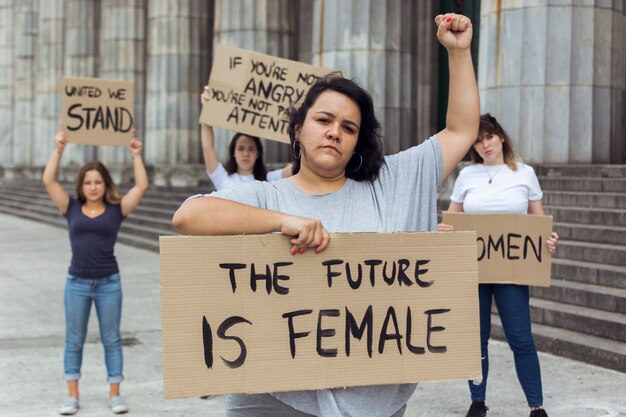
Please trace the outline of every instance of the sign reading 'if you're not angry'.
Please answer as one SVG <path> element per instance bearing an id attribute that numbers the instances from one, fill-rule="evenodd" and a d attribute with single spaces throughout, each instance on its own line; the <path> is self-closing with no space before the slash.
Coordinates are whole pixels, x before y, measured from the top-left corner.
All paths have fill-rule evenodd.
<path id="1" fill-rule="evenodd" d="M 62 99 L 62 126 L 67 138 L 70 142 L 82 144 L 99 145 L 127 146 L 132 138 L 134 123 L 134 81 L 127 81 L 65 77 L 63 82 Z"/>
<path id="2" fill-rule="evenodd" d="M 210 101 L 204 105 L 199 122 L 212 126 L 224 128 L 254 136 L 289 143 L 287 130 L 288 124 L 285 113 L 290 107 L 302 99 L 312 84 L 319 78 L 332 72 L 332 70 L 224 45 L 218 45 L 209 81 Z"/>

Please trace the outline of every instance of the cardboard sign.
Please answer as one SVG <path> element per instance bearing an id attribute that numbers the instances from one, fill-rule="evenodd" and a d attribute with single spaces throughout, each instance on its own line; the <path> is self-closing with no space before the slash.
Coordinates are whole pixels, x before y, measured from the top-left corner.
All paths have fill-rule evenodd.
<path id="1" fill-rule="evenodd" d="M 332 234 L 330 247 L 318 255 L 311 250 L 292 257 L 288 238 L 280 234 L 206 237 L 160 237 L 160 244 L 164 378 L 164 396 L 168 398 L 233 393 L 255 393 L 438 380 L 481 378 L 477 283 L 476 235 L 472 232 L 448 233 L 382 233 Z"/>
<path id="2" fill-rule="evenodd" d="M 287 131 L 288 123 L 284 113 L 293 104 L 303 99 L 310 86 L 319 78 L 333 71 L 302 63 L 223 45 L 218 45 L 209 81 L 211 101 L 204 105 L 199 122 L 212 126 L 224 128 L 254 136 L 290 143 Z"/>
<path id="3" fill-rule="evenodd" d="M 67 137 L 70 142 L 81 144 L 127 146 L 132 138 L 132 129 L 134 125 L 134 81 L 107 80 L 90 78 L 75 78 L 65 77 L 63 82 L 62 99 L 62 125 Z"/>
<path id="4" fill-rule="evenodd" d="M 479 283 L 503 283 L 546 287 L 550 287 L 551 269 L 551 255 L 546 246 L 546 240 L 551 236 L 552 228 L 552 216 L 509 214 L 477 214 L 442 212 L 443 223 L 453 225 L 455 230 L 472 230 L 477 232 L 478 275 Z"/>

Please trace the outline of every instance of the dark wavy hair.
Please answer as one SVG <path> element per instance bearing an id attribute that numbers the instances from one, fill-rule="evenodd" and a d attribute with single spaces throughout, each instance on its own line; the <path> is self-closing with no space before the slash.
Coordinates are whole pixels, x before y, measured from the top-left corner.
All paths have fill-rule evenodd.
<path id="1" fill-rule="evenodd" d="M 259 138 L 241 133 L 236 133 L 231 140 L 229 147 L 229 159 L 225 166 L 226 171 L 230 174 L 236 173 L 238 169 L 238 166 L 234 155 L 238 139 L 244 136 L 251 138 L 257 146 L 257 157 L 253 169 L 253 173 L 255 180 L 264 181 L 267 179 L 267 169 L 263 161 L 263 145 Z"/>
<path id="2" fill-rule="evenodd" d="M 288 131 L 293 152 L 293 160 L 292 173 L 295 174 L 300 171 L 301 159 L 295 157 L 297 150 L 301 151 L 299 142 L 296 138 L 296 128 L 304 124 L 308 111 L 314 104 L 319 96 L 327 90 L 335 91 L 352 99 L 359 107 L 361 115 L 361 122 L 355 153 L 348 163 L 345 173 L 346 177 L 358 181 L 373 181 L 377 179 L 381 168 L 384 163 L 383 144 L 380 124 L 376 118 L 372 99 L 368 92 L 352 80 L 344 78 L 338 73 L 331 73 L 315 82 L 308 91 L 302 103 L 298 108 L 292 107 L 288 113 L 289 124 Z M 362 156 L 362 163 L 359 167 L 360 159 L 356 153 Z"/>
<path id="3" fill-rule="evenodd" d="M 87 172 L 94 170 L 99 172 L 105 184 L 104 202 L 109 205 L 114 204 L 118 204 L 121 200 L 118 190 L 114 183 L 110 173 L 106 167 L 100 161 L 90 161 L 81 168 L 78 175 L 76 185 L 76 195 L 81 204 L 84 204 L 86 200 L 82 186 Z"/>
<path id="4" fill-rule="evenodd" d="M 504 162 L 511 170 L 515 171 L 517 168 L 518 156 L 514 149 L 512 142 L 509 136 L 496 119 L 490 113 L 486 113 L 480 116 L 480 123 L 478 137 L 479 138 L 489 134 L 497 135 L 503 140 L 503 156 Z M 472 145 L 469 151 L 471 162 L 481 164 L 485 162 Z"/>

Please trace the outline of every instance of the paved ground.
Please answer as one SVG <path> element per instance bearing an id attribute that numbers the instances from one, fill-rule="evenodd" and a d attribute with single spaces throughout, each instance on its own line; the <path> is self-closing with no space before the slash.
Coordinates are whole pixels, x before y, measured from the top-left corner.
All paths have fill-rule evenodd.
<path id="1" fill-rule="evenodd" d="M 66 231 L 45 225 L 0 214 L 0 371 L 3 381 L 0 385 L 0 417 L 39 417 L 54 416 L 65 395 L 65 387 L 62 377 L 62 361 L 64 334 L 64 322 L 62 301 L 64 281 L 70 254 Z M 123 337 L 133 345 L 125 347 L 125 377 L 123 392 L 131 409 L 129 416 L 142 417 L 166 416 L 170 417 L 223 416 L 224 398 L 168 400 L 162 398 L 159 267 L 158 254 L 118 244 L 116 251 L 122 274 L 124 289 Z M 626 417 L 626 375 L 562 358 L 541 354 L 545 403 L 551 417 Z M 528 415 L 521 389 L 515 377 L 512 356 L 506 344 L 493 342 L 491 346 L 491 377 L 487 403 L 490 407 L 489 417 L 522 417 Z M 465 381 L 420 384 L 408 407 L 406 417 L 463 417 L 469 404 L 469 398 Z M 102 349 L 97 338 L 97 325 L 94 312 L 84 354 L 80 417 L 96 417 L 112 415 L 106 406 L 107 389 Z"/>

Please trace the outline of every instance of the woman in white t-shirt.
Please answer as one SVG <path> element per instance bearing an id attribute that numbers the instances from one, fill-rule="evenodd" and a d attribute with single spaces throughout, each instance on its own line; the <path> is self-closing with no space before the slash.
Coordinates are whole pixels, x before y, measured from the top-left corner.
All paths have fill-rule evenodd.
<path id="1" fill-rule="evenodd" d="M 268 172 L 263 161 L 263 147 L 259 138 L 240 133 L 235 134 L 229 145 L 229 159 L 224 167 L 219 161 L 214 146 L 214 136 L 212 127 L 201 123 L 201 136 L 204 161 L 207 174 L 210 178 L 216 190 L 222 190 L 244 182 L 257 180 L 264 181 L 274 181 L 289 177 L 291 173 L 291 164 L 279 169 Z M 201 99 L 203 106 L 209 99 L 209 87 L 205 86 Z"/>
<path id="2" fill-rule="evenodd" d="M 510 213 L 544 215 L 542 200 L 543 194 L 533 168 L 520 162 L 513 148 L 510 138 L 495 118 L 488 113 L 481 116 L 478 138 L 470 150 L 472 164 L 462 169 L 455 184 L 448 210 L 452 212 L 495 213 Z M 479 284 L 480 328 L 483 379 L 479 385 L 469 381 L 472 403 L 466 417 L 485 417 L 488 409 L 485 405 L 486 387 L 489 366 L 488 359 L 488 343 L 491 326 L 491 305 L 494 297 L 510 349 L 513 351 L 517 375 L 531 410 L 530 417 L 547 417 L 543 404 L 540 368 L 537 354 L 531 331 L 531 323 L 529 301 L 529 287 L 524 285 L 504 284 Z M 553 253 L 556 249 L 559 236 L 553 232 L 547 243 L 548 250 Z M 440 224 L 437 230 L 444 231 L 453 231 L 452 225 Z"/>

